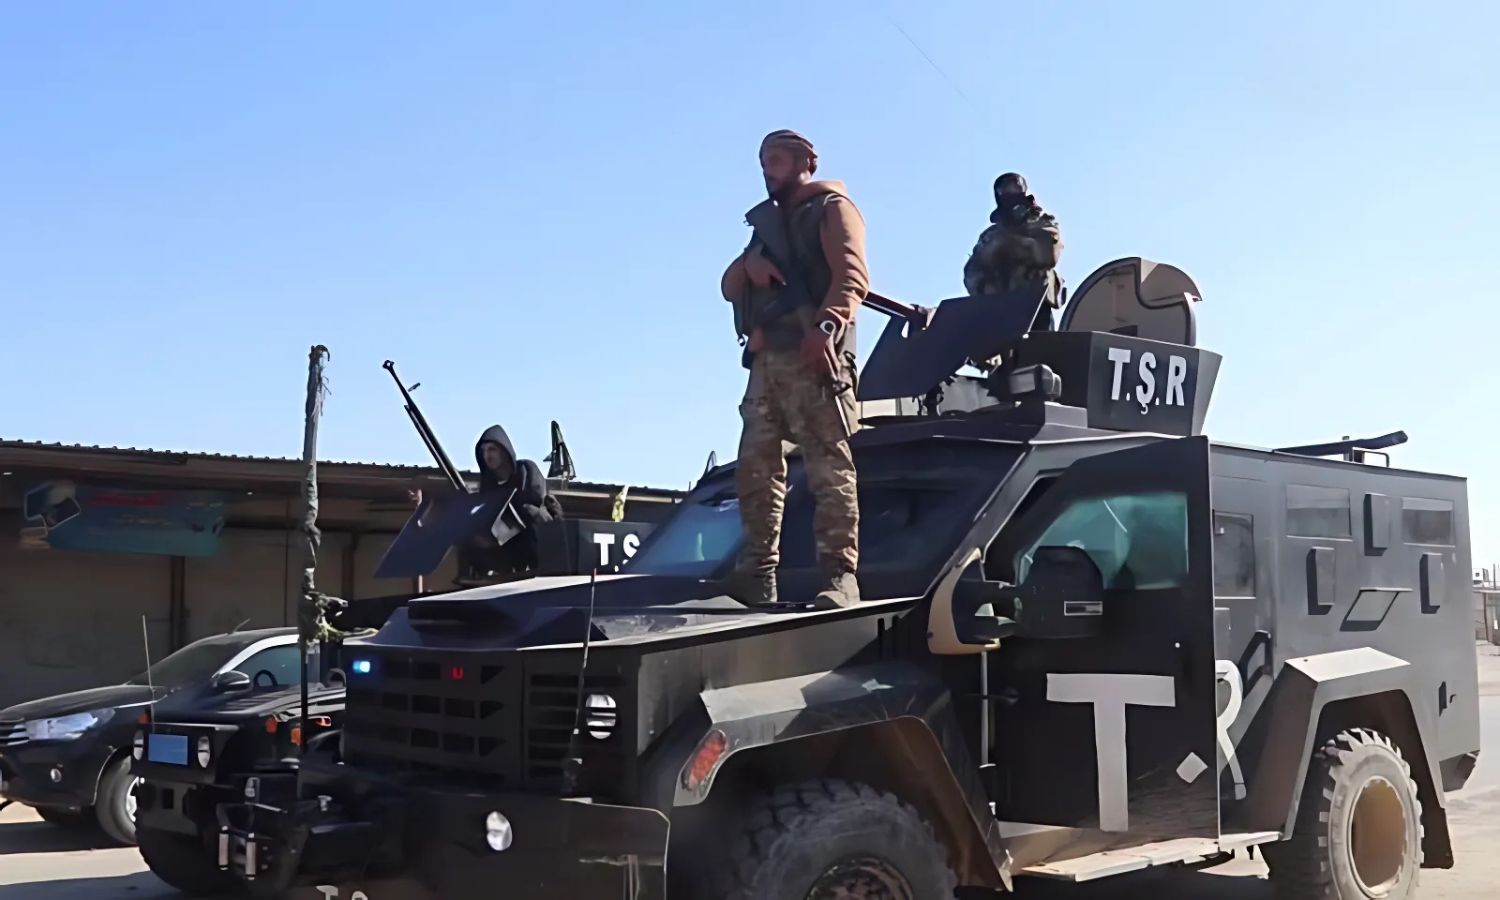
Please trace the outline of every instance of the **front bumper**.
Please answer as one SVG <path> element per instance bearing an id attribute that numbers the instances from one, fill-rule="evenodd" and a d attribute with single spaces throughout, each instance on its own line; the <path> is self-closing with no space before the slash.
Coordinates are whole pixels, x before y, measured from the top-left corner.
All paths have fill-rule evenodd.
<path id="1" fill-rule="evenodd" d="M 336 808 L 304 803 L 295 813 L 255 804 L 221 808 L 220 865 L 253 885 L 257 893 L 273 897 L 295 885 L 316 890 L 307 896 L 354 897 L 358 890 L 371 900 L 434 900 L 492 893 L 510 900 L 550 900 L 554 898 L 652 900 L 664 898 L 669 819 L 656 809 L 617 806 L 524 794 L 480 794 L 421 789 L 389 802 L 364 804 L 365 817 L 343 815 Z M 500 852 L 490 848 L 487 838 L 487 819 L 498 811 L 510 825 L 511 844 Z M 288 869 L 299 860 L 297 873 Z"/>
<path id="2" fill-rule="evenodd" d="M 36 742 L 4 750 L 0 755 L 0 797 L 30 806 L 77 810 L 92 806 L 95 802 L 100 774 L 105 764 L 113 756 L 114 748 L 102 745 L 86 736 L 76 741 Z M 54 782 L 54 769 L 62 777 Z"/>

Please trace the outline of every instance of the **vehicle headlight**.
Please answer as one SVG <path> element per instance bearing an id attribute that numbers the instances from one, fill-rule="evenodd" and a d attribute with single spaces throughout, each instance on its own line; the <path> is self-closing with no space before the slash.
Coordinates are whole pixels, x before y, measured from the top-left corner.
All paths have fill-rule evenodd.
<path id="1" fill-rule="evenodd" d="M 109 721 L 116 712 L 112 707 L 62 716 L 25 722 L 26 733 L 29 740 L 40 741 L 60 741 L 75 740 L 88 731 Z"/>
<path id="2" fill-rule="evenodd" d="M 143 759 L 146 741 L 144 731 L 138 729 L 134 735 L 132 743 L 133 748 L 132 753 L 134 759 L 139 760 Z"/>
<path id="3" fill-rule="evenodd" d="M 199 766 L 203 768 L 207 768 L 212 760 L 213 747 L 211 738 L 207 736 L 202 736 L 198 738 L 196 748 L 196 756 Z"/>
<path id="4" fill-rule="evenodd" d="M 502 852 L 510 847 L 513 841 L 513 828 L 511 823 L 504 815 L 497 811 L 491 811 L 487 817 L 485 823 L 487 844 L 494 852 Z"/>

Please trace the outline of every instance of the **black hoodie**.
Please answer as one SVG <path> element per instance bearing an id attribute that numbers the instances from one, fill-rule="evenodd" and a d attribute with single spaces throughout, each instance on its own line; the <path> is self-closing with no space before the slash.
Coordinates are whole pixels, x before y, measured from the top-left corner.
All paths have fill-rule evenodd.
<path id="1" fill-rule="evenodd" d="M 562 516 L 561 505 L 549 492 L 538 465 L 530 460 L 518 460 L 512 443 L 502 425 L 493 425 L 485 430 L 475 445 L 475 456 L 480 478 L 480 490 L 488 490 L 503 487 L 512 488 L 516 491 L 515 506 L 524 518 L 546 521 Z M 483 445 L 486 441 L 498 444 L 514 464 L 511 476 L 502 484 L 491 470 L 484 464 Z"/>
<path id="2" fill-rule="evenodd" d="M 513 506 L 525 529 L 502 546 L 497 546 L 488 532 L 478 535 L 467 549 L 465 566 L 473 572 L 519 573 L 535 569 L 539 563 L 537 535 L 534 528 L 537 524 L 562 519 L 563 511 L 559 502 L 548 490 L 546 481 L 535 462 L 518 458 L 507 434 L 501 426 L 494 425 L 484 431 L 475 447 L 481 491 L 514 490 Z M 487 441 L 499 444 L 514 464 L 511 476 L 502 483 L 484 463 L 483 446 Z"/>

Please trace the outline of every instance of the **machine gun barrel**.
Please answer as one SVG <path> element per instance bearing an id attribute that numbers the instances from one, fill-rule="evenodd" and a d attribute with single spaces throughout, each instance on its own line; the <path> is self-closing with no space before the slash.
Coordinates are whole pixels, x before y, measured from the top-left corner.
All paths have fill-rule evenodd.
<path id="1" fill-rule="evenodd" d="M 872 291 L 867 293 L 864 299 L 864 305 L 893 318 L 902 318 L 924 329 L 930 323 L 934 310 L 924 307 L 895 300 Z"/>
<path id="2" fill-rule="evenodd" d="M 468 493 L 468 488 L 461 475 L 445 452 L 432 428 L 428 423 L 410 392 L 395 371 L 394 361 L 386 360 L 382 365 L 390 374 L 401 393 L 405 404 L 404 408 L 416 429 L 438 466 L 455 490 Z"/>

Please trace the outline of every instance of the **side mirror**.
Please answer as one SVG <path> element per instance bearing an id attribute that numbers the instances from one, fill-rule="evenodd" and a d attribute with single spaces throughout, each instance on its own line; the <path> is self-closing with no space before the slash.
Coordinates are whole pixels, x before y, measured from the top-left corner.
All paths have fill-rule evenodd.
<path id="1" fill-rule="evenodd" d="M 250 676 L 240 671 L 233 670 L 216 674 L 210 683 L 214 692 L 223 693 L 246 691 L 252 687 L 252 681 Z"/>
<path id="2" fill-rule="evenodd" d="M 1103 615 L 1103 580 L 1098 568 L 1085 551 L 1074 547 L 1042 547 L 1037 549 L 1027 576 L 1016 592 L 1015 615 L 1024 636 L 1034 638 L 1079 638 L 1096 636 L 1102 633 Z"/>
<path id="3" fill-rule="evenodd" d="M 964 578 L 954 586 L 953 617 L 958 640 L 965 645 L 987 645 L 1017 634 L 1017 622 L 1007 614 L 1012 608 L 1015 594 L 1008 586 L 998 582 Z"/>

